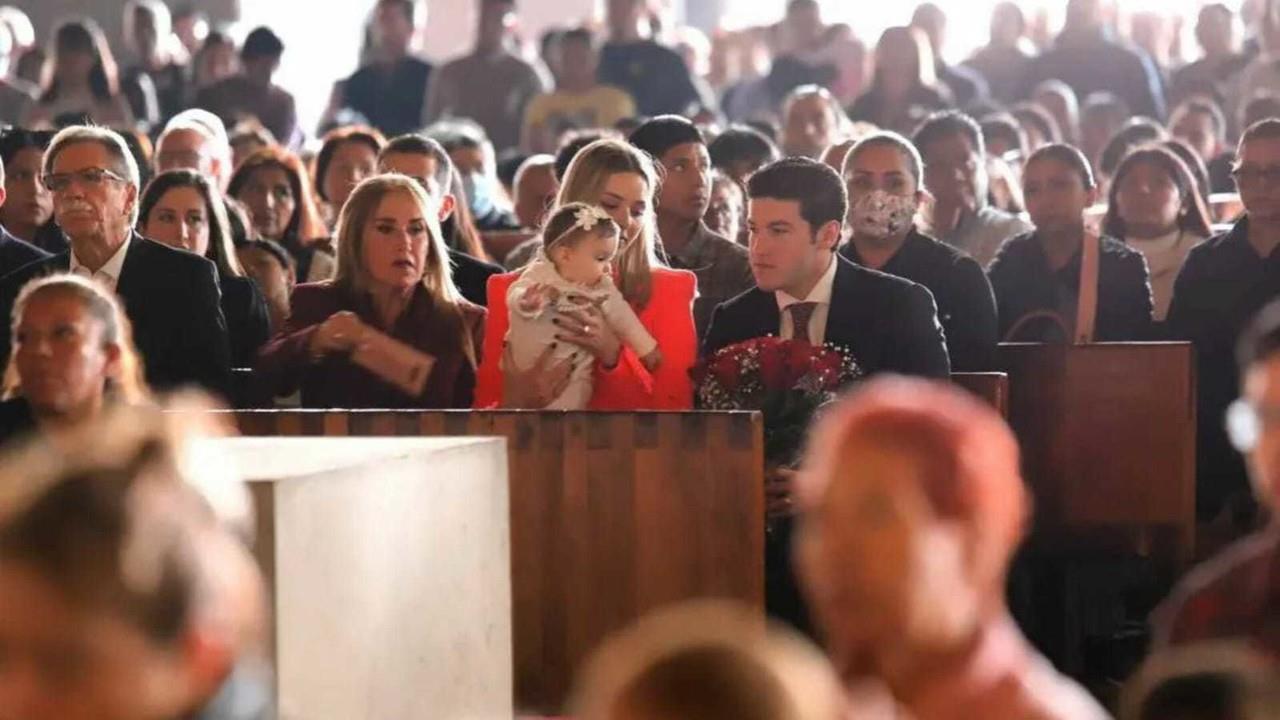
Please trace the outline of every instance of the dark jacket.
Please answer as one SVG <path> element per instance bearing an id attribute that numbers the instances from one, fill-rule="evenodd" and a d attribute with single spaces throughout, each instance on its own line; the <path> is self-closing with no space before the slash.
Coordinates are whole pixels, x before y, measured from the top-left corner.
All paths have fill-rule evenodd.
<path id="1" fill-rule="evenodd" d="M 285 328 L 262 350 L 255 370 L 264 389 L 277 396 L 290 394 L 300 386 L 303 406 L 314 408 L 380 408 L 425 409 L 471 408 L 476 376 L 459 343 L 459 329 L 451 325 L 448 316 L 434 308 L 434 301 L 425 289 L 420 287 L 388 335 L 434 357 L 436 361 L 420 397 L 410 397 L 345 357 L 329 356 L 319 362 L 312 362 L 309 345 L 318 326 L 338 311 L 352 311 L 365 323 L 377 328 L 376 314 L 369 298 L 353 296 L 329 281 L 297 286 L 291 298 L 291 314 Z M 484 334 L 485 309 L 468 303 L 463 305 L 463 321 L 478 361 Z"/>
<path id="2" fill-rule="evenodd" d="M 965 253 L 912 229 L 901 247 L 880 270 L 885 273 L 906 279 L 924 286 L 932 293 L 937 304 L 938 318 L 944 330 L 952 371 L 961 372 L 993 371 L 997 338 L 997 312 L 993 291 L 985 273 L 977 262 Z M 859 265 L 863 264 L 854 245 L 848 242 L 840 251 L 843 256 Z"/>
<path id="3" fill-rule="evenodd" d="M 905 117 L 890 117 L 885 97 L 879 87 L 874 85 L 859 97 L 847 111 L 851 120 L 870 123 L 886 129 L 890 129 L 910 135 L 917 124 L 933 112 L 951 108 L 955 103 L 949 89 L 940 84 L 932 88 L 919 84 L 912 89 Z"/>
<path id="4" fill-rule="evenodd" d="M 0 227 L 0 277 L 29 264 L 51 256 L 49 253 L 12 235 L 2 227 Z"/>
<path id="5" fill-rule="evenodd" d="M 837 266 L 824 341 L 848 348 L 862 369 L 869 374 L 887 372 L 947 379 L 950 369 L 943 332 L 938 320 L 933 298 L 926 288 L 906 280 L 863 268 L 837 255 Z M 775 294 L 756 287 L 717 307 L 713 314 L 703 347 L 703 355 L 708 356 L 729 345 L 760 337 L 779 334 L 780 315 Z"/>
<path id="6" fill-rule="evenodd" d="M 1035 232 L 1015 237 L 1006 242 L 987 271 L 997 302 L 1000 338 L 1023 341 L 1070 341 L 1040 322 L 1028 324 L 1015 338 L 1008 338 L 1008 332 L 1029 313 L 1045 311 L 1056 313 L 1067 323 L 1069 331 L 1074 323 L 1081 268 L 1081 253 L 1077 253 L 1067 265 L 1056 272 L 1051 269 Z M 1141 253 L 1112 238 L 1102 237 L 1099 260 L 1099 285 L 1094 338 L 1100 342 L 1138 341 L 1151 339 L 1153 304 L 1145 260 Z"/>
<path id="7" fill-rule="evenodd" d="M 344 104 L 361 115 L 388 138 L 417 130 L 421 125 L 425 99 L 432 65 L 417 58 L 409 57 L 400 60 L 391 68 L 376 64 L 362 67 L 347 79 L 344 86 Z"/>
<path id="8" fill-rule="evenodd" d="M 258 351 L 269 339 L 271 334 L 269 314 L 265 299 L 254 281 L 248 277 L 220 276 L 219 283 L 222 294 L 221 306 L 228 330 L 232 366 L 236 368 L 251 367 L 256 359 Z"/>
<path id="9" fill-rule="evenodd" d="M 1280 252 L 1272 252 L 1268 258 L 1260 257 L 1248 241 L 1248 218 L 1247 214 L 1227 232 L 1211 238 L 1191 249 L 1176 279 L 1166 327 L 1172 338 L 1193 342 L 1197 355 L 1198 479 L 1198 511 L 1204 519 L 1211 518 L 1230 496 L 1250 492 L 1244 464 L 1227 439 L 1223 423 L 1224 412 L 1239 393 L 1239 376 L 1235 354 L 1237 340 L 1257 312 L 1265 305 L 1280 296 Z"/>
<path id="10" fill-rule="evenodd" d="M 461 251 L 450 250 L 449 254 L 453 281 L 458 290 L 466 300 L 480 307 L 485 307 L 487 303 L 487 290 L 488 278 L 493 275 L 504 273 L 504 269 L 497 265 L 480 260 Z"/>
<path id="11" fill-rule="evenodd" d="M 226 322 L 221 309 L 221 298 L 215 265 L 205 258 L 146 239 L 135 232 L 126 254 L 116 290 L 132 325 L 134 340 L 144 362 L 146 380 L 154 389 L 163 390 L 187 384 L 195 384 L 224 395 L 229 387 L 230 353 Z M 10 317 L 15 299 L 23 286 L 32 278 L 70 270 L 70 253 L 66 252 L 27 265 L 0 279 L 0 306 L 6 319 Z M 9 357 L 10 329 L 7 320 L 0 329 L 3 357 Z"/>
<path id="12" fill-rule="evenodd" d="M 1161 76 L 1148 56 L 1136 48 L 1115 40 L 1111 32 L 1104 30 L 1074 30 L 1063 31 L 1053 46 L 1032 62 L 1024 86 L 1023 96 L 1029 96 L 1038 84 L 1048 79 L 1057 79 L 1067 83 L 1083 101 L 1091 92 L 1111 92 L 1125 102 L 1133 115 L 1147 116 L 1163 122 L 1166 107 Z"/>
<path id="13" fill-rule="evenodd" d="M 630 93 L 635 101 L 638 114 L 644 116 L 687 113 L 691 105 L 703 101 L 684 60 L 672 50 L 651 40 L 626 43 L 608 42 L 601 50 L 598 74 L 600 83 L 618 87 Z"/>

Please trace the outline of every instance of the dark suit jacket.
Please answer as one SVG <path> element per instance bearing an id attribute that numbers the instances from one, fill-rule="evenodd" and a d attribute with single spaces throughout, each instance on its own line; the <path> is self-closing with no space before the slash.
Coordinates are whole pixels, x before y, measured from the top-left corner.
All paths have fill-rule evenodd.
<path id="1" fill-rule="evenodd" d="M 501 274 L 506 271 L 501 267 L 478 259 L 461 251 L 449 250 L 453 282 L 459 291 L 466 300 L 481 307 L 487 306 L 487 292 L 488 278 L 493 275 Z"/>
<path id="2" fill-rule="evenodd" d="M 940 323 L 944 330 L 952 370 L 958 372 L 978 372 L 994 370 L 997 339 L 997 316 L 995 298 L 989 281 L 981 266 L 967 254 L 912 229 L 900 248 L 880 270 L 885 273 L 906 279 L 926 287 L 936 300 Z M 843 256 L 858 264 L 862 263 L 855 246 L 849 242 L 840 250 Z"/>
<path id="3" fill-rule="evenodd" d="M 1081 268 L 1081 252 L 1077 254 L 1066 266 L 1055 272 L 1050 267 L 1036 234 L 1032 232 L 1012 238 L 1004 244 L 989 268 L 988 273 L 997 301 L 1002 340 L 1020 319 L 1032 312 L 1051 311 L 1061 314 L 1076 304 Z M 1146 263 L 1141 253 L 1112 238 L 1102 237 L 1099 260 L 1099 279 L 1095 339 L 1100 342 L 1142 341 L 1152 339 L 1152 300 Z M 1059 332 L 1033 321 L 1023 328 L 1015 339 L 1022 341 L 1064 341 Z M 1062 319 L 1072 324 L 1075 318 L 1073 309 L 1070 316 Z"/>
<path id="4" fill-rule="evenodd" d="M 134 232 L 116 288 L 132 325 L 134 340 L 144 362 L 146 379 L 153 388 L 162 390 L 193 383 L 215 392 L 225 394 L 229 387 L 230 353 L 226 322 L 221 309 L 221 298 L 215 265 L 207 259 L 148 240 Z M 70 270 L 70 256 L 69 252 L 39 260 L 0 278 L 0 309 L 6 319 L 10 317 L 15 299 L 22 287 L 33 278 Z M 3 357 L 8 358 L 10 349 L 9 324 L 0 322 Z"/>
<path id="5" fill-rule="evenodd" d="M 256 360 L 258 351 L 270 338 L 271 332 L 269 314 L 265 299 L 253 280 L 246 277 L 220 276 L 219 281 L 221 292 L 221 308 L 227 324 L 232 366 L 236 368 L 247 368 L 252 366 Z"/>
<path id="6" fill-rule="evenodd" d="M 345 357 L 330 356 L 317 363 L 310 356 L 311 339 L 317 327 L 337 311 L 353 311 L 366 325 L 379 326 L 370 299 L 351 295 L 330 281 L 296 286 L 291 299 L 291 313 L 286 327 L 261 351 L 255 370 L 260 387 L 274 396 L 286 395 L 301 387 L 303 407 L 332 408 L 466 409 L 472 406 L 476 376 L 459 343 L 460 333 L 446 314 L 438 311 L 426 289 L 419 289 L 390 332 L 386 334 L 434 357 L 436 361 L 421 395 L 412 398 Z M 485 309 L 468 303 L 463 304 L 463 320 L 478 361 L 484 334 Z"/>
<path id="7" fill-rule="evenodd" d="M 12 235 L 2 227 L 0 227 L 0 277 L 31 263 L 49 257 L 49 253 Z"/>
<path id="8" fill-rule="evenodd" d="M 916 283 L 860 267 L 837 255 L 838 263 L 827 322 L 825 342 L 847 347 L 866 374 L 888 372 L 945 379 L 949 377 L 950 365 L 933 298 L 927 289 Z M 775 294 L 754 288 L 715 308 L 703 346 L 703 355 L 707 357 L 726 346 L 759 337 L 779 334 L 780 316 Z"/>

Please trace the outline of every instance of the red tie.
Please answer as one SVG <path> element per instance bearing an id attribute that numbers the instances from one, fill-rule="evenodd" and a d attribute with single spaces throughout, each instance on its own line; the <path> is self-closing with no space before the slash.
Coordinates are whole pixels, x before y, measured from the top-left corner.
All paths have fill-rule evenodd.
<path id="1" fill-rule="evenodd" d="M 801 302 L 790 305 L 787 309 L 791 314 L 793 322 L 792 340 L 811 344 L 810 333 L 810 322 L 813 315 L 818 306 L 817 302 Z"/>

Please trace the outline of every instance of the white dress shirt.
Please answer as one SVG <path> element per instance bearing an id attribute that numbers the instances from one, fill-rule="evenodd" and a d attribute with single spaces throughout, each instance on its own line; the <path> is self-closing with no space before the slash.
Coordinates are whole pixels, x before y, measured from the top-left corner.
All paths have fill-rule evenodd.
<path id="1" fill-rule="evenodd" d="M 81 263 L 73 248 L 70 257 L 70 272 L 96 281 L 115 292 L 122 271 L 123 265 L 131 240 L 131 236 L 127 236 L 119 248 L 97 271 L 93 271 Z"/>
<path id="2" fill-rule="evenodd" d="M 790 339 L 794 338 L 793 318 L 787 308 L 794 304 L 804 302 L 815 303 L 816 307 L 809 321 L 809 339 L 812 344 L 819 345 L 825 342 L 825 335 L 837 266 L 837 260 L 833 252 L 827 269 L 805 299 L 798 299 L 782 291 L 774 292 L 781 318 L 779 337 L 783 339 Z"/>

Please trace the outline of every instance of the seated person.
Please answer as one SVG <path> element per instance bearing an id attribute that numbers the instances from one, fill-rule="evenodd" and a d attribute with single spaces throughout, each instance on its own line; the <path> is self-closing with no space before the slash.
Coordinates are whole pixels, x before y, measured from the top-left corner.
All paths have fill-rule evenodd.
<path id="1" fill-rule="evenodd" d="M 293 291 L 291 313 L 285 328 L 262 350 L 256 369 L 263 389 L 276 397 L 291 395 L 300 386 L 304 408 L 402 408 L 425 409 L 464 408 L 471 405 L 485 316 L 484 309 L 466 302 L 453 284 L 436 214 L 436 205 L 414 180 L 396 174 L 370 178 L 356 188 L 348 201 L 338 229 L 339 264 L 334 280 L 300 285 Z"/>
<path id="2" fill-rule="evenodd" d="M 1006 242 L 987 271 L 997 300 L 1000 335 L 1003 341 L 1075 342 L 1078 332 L 1086 334 L 1089 341 L 1115 342 L 1147 339 L 1151 331 L 1153 305 L 1146 264 L 1141 253 L 1106 235 L 1098 239 L 1085 231 L 1084 211 L 1095 203 L 1098 192 L 1090 166 L 1080 150 L 1057 143 L 1035 151 L 1024 166 L 1023 186 L 1028 210 L 1036 229 Z M 1081 307 L 1088 313 L 1088 303 L 1082 303 L 1082 271 L 1086 241 L 1099 244 L 1094 313 L 1083 318 Z"/>
<path id="3" fill-rule="evenodd" d="M 78 426 L 98 416 L 110 402 L 136 404 L 148 398 L 140 357 L 133 345 L 131 329 L 117 299 L 96 284 L 77 275 L 57 274 L 35 280 L 25 286 L 14 304 L 12 322 L 14 341 L 0 409 L 0 444 L 34 430 L 49 431 Z"/>
<path id="4" fill-rule="evenodd" d="M 1280 572 L 1280 523 L 1273 518 L 1263 530 L 1241 540 L 1187 575 L 1153 617 L 1154 645 L 1157 650 L 1211 640 L 1243 639 L 1275 661 L 1280 660 Z M 1280 303 L 1266 306 L 1241 339 L 1238 351 L 1242 376 L 1241 397 L 1228 409 L 1226 425 L 1234 448 L 1245 455 L 1255 497 L 1268 510 L 1280 509 L 1280 454 L 1275 453 L 1280 436 L 1277 409 L 1280 405 Z M 1229 487 L 1210 494 L 1216 497 Z"/>
<path id="5" fill-rule="evenodd" d="M 172 170 L 160 174 L 150 182 L 139 200 L 138 230 L 147 238 L 209 258 L 217 267 L 221 298 L 220 303 L 227 325 L 233 367 L 246 368 L 252 365 L 259 349 L 270 338 L 270 323 L 266 301 L 254 281 L 246 277 L 233 248 L 223 200 L 210 179 L 190 170 Z"/>
<path id="6" fill-rule="evenodd" d="M 625 344 L 633 350 L 649 370 L 654 370 L 662 359 L 656 340 L 649 334 L 614 285 L 610 273 L 610 265 L 617 252 L 620 229 L 602 209 L 582 203 L 570 203 L 559 207 L 545 226 L 541 253 L 507 291 L 507 307 L 514 308 L 507 337 L 511 357 L 522 366 L 532 365 L 547 347 L 559 350 L 550 356 L 559 360 L 577 355 L 571 347 L 557 345 L 554 338 L 558 332 L 556 310 L 564 308 L 575 310 L 587 305 L 599 307 L 605 319 Z M 593 371 L 589 364 L 575 365 L 566 389 L 548 405 L 548 409 L 581 410 L 586 408 L 593 390 Z"/>

